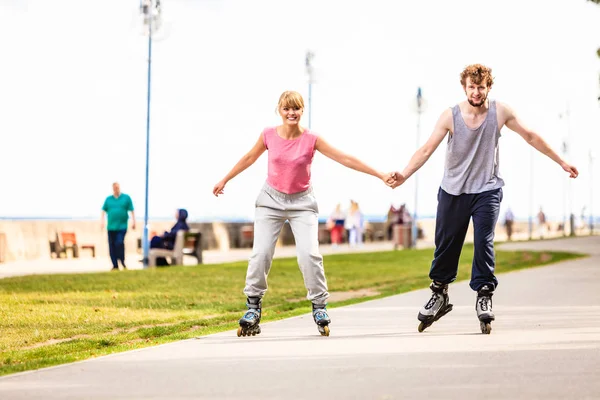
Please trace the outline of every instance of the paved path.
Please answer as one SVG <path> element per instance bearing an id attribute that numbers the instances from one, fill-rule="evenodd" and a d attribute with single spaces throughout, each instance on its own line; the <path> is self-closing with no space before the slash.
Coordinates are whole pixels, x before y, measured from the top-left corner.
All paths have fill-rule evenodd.
<path id="1" fill-rule="evenodd" d="M 309 315 L 264 324 L 262 335 L 251 338 L 237 338 L 233 331 L 47 369 L 0 378 L 0 399 L 416 399 L 600 399 L 600 237 L 585 238 L 502 245 L 505 249 L 528 248 L 577 251 L 591 253 L 591 257 L 541 268 L 536 268 L 500 275 L 500 286 L 494 298 L 494 310 L 497 316 L 491 335 L 480 335 L 474 308 L 474 295 L 465 282 L 452 284 L 450 294 L 454 310 L 423 333 L 417 333 L 416 313 L 429 296 L 427 289 L 351 306 L 331 309 L 332 337 L 320 337 Z"/>

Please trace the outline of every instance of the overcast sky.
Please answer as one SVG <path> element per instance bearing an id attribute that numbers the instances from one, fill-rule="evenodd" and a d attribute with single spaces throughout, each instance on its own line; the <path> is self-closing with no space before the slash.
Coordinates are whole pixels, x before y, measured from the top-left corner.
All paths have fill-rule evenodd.
<path id="1" fill-rule="evenodd" d="M 505 180 L 503 211 L 510 205 L 520 219 L 541 205 L 550 217 L 560 219 L 569 206 L 578 216 L 585 205 L 589 211 L 591 179 L 600 180 L 600 159 L 590 172 L 589 148 L 598 152 L 600 130 L 599 85 L 600 7 L 584 0 L 420 1 L 343 0 L 267 1 L 233 0 L 163 0 L 164 26 L 153 46 L 150 182 L 149 215 L 170 218 L 177 207 L 188 208 L 192 219 L 253 217 L 254 200 L 266 176 L 267 154 L 226 186 L 225 195 L 215 199 L 211 189 L 254 144 L 263 128 L 281 122 L 274 110 L 281 91 L 309 92 L 303 59 L 307 49 L 314 51 L 315 83 L 313 87 L 312 128 L 333 145 L 384 171 L 403 169 L 417 146 L 417 116 L 412 105 L 419 85 L 428 105 L 421 117 L 420 145 L 427 139 L 442 111 L 465 98 L 458 76 L 466 64 L 483 63 L 492 67 L 496 82 L 489 96 L 511 105 L 528 125 L 536 129 L 558 152 L 570 134 L 570 159 L 579 169 L 581 176 L 570 184 L 571 201 L 565 194 L 570 185 L 560 167 L 536 151 L 530 169 L 531 149 L 516 133 L 503 128 L 500 153 L 501 172 Z M 143 215 L 146 129 L 147 41 L 140 33 L 137 0 L 0 0 L 0 136 L 0 168 L 5 191 L 0 198 L 0 217 L 98 217 L 104 198 L 111 193 L 111 182 L 120 181 L 123 192 L 131 194 L 139 216 Z M 406 202 L 412 212 L 415 201 L 415 177 L 393 192 L 373 177 L 349 170 L 317 153 L 313 165 L 313 180 L 322 216 L 328 215 L 339 201 L 346 209 L 350 199 L 357 200 L 366 214 L 384 215 L 390 205 Z M 443 173 L 445 142 L 418 173 L 418 214 L 435 215 L 437 190 Z M 600 192 L 594 196 L 594 212 L 600 215 Z"/>

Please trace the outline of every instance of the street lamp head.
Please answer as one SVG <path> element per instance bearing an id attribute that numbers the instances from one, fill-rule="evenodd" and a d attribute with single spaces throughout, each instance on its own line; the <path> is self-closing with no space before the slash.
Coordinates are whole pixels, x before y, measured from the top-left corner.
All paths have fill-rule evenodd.
<path id="1" fill-rule="evenodd" d="M 426 111 L 427 107 L 428 104 L 426 100 L 423 96 L 421 87 L 418 87 L 416 97 L 413 98 L 410 102 L 410 107 L 411 111 L 415 112 L 418 114 L 420 114 Z"/>
<path id="2" fill-rule="evenodd" d="M 143 35 L 153 35 L 162 28 L 163 22 L 162 13 L 162 9 L 161 0 L 141 0 L 140 5 L 140 16 L 143 28 Z"/>
<path id="3" fill-rule="evenodd" d="M 312 65 L 312 61 L 314 57 L 314 52 L 313 52 L 309 50 L 306 51 L 305 60 L 305 64 L 306 72 L 309 78 L 309 81 L 312 82 L 313 78 L 313 74 L 314 70 Z"/>
<path id="4" fill-rule="evenodd" d="M 306 51 L 305 60 L 305 64 L 308 69 L 309 67 L 310 69 L 312 60 L 314 57 L 314 52 L 308 50 Z"/>

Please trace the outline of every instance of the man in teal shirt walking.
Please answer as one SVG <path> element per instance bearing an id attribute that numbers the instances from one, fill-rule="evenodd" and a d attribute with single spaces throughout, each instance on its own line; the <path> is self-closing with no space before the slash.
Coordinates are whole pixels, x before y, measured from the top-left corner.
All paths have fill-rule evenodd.
<path id="1" fill-rule="evenodd" d="M 120 192 L 120 184 L 115 182 L 113 185 L 113 195 L 107 197 L 102 207 L 101 221 L 102 229 L 104 229 L 105 213 L 107 216 L 107 225 L 109 249 L 110 256 L 113 266 L 113 271 L 118 271 L 118 261 L 120 260 L 124 269 L 126 269 L 125 260 L 125 250 L 124 241 L 128 226 L 128 212 L 131 212 L 132 222 L 132 229 L 135 230 L 136 224 L 134 210 L 132 201 L 129 195 Z"/>

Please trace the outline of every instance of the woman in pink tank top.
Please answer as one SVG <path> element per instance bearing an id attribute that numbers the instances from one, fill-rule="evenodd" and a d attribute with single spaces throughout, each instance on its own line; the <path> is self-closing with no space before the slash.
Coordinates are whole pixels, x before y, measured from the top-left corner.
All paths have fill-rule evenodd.
<path id="1" fill-rule="evenodd" d="M 230 180 L 249 167 L 268 149 L 268 169 L 267 180 L 256 201 L 253 251 L 249 262 L 244 293 L 247 297 L 247 310 L 239 321 L 238 337 L 260 334 L 260 320 L 263 297 L 267 290 L 267 276 L 270 269 L 275 246 L 284 223 L 288 220 L 295 239 L 299 265 L 308 292 L 307 299 L 312 302 L 314 320 L 321 335 L 328 336 L 330 319 L 325 308 L 329 295 L 321 256 L 318 249 L 318 207 L 311 186 L 311 164 L 316 151 L 349 168 L 377 177 L 389 186 L 395 182 L 391 175 L 377 171 L 353 156 L 343 153 L 309 130 L 300 126 L 304 103 L 300 93 L 286 90 L 279 98 L 278 111 L 282 119 L 281 125 L 264 129 L 253 148 L 238 161 L 228 174 L 213 187 L 213 194 L 217 196 L 224 193 L 224 187 Z"/>

